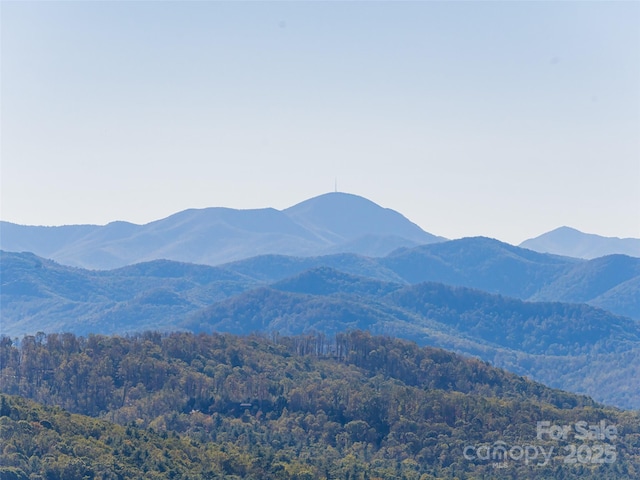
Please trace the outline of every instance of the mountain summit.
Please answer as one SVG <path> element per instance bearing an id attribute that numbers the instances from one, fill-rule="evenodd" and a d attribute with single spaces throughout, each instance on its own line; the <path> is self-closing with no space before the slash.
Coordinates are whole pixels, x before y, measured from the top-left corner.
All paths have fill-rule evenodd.
<path id="1" fill-rule="evenodd" d="M 78 225 L 54 227 L 25 226 L 1 221 L 0 249 L 7 251 L 28 251 L 64 264 L 92 269 L 110 269 L 145 261 L 164 259 L 214 265 L 264 254 L 282 254 L 302 256 L 312 256 L 339 252 L 378 256 L 385 255 L 399 247 L 408 247 L 445 240 L 426 232 L 396 211 L 382 207 L 360 196 L 335 192 L 312 198 L 281 211 L 270 208 L 247 210 L 221 208 L 189 209 L 147 224 L 139 225 L 123 222 L 114 222 L 104 226 L 90 225 Z"/>
<path id="2" fill-rule="evenodd" d="M 417 243 L 432 243 L 436 237 L 425 232 L 419 227 L 394 210 L 383 208 L 368 199 L 351 194 L 334 192 L 318 196 L 302 202 L 283 211 L 292 219 L 320 236 L 328 235 L 332 236 L 337 235 L 339 240 L 351 240 L 366 236 L 375 235 L 386 236 L 391 235 L 412 240 Z"/>
<path id="3" fill-rule="evenodd" d="M 526 240 L 520 244 L 521 248 L 526 248 L 540 252 L 587 259 L 592 259 L 613 254 L 622 254 L 640 258 L 640 239 L 629 238 L 606 237 L 598 235 L 585 233 L 570 227 L 563 226 L 534 238 Z"/>

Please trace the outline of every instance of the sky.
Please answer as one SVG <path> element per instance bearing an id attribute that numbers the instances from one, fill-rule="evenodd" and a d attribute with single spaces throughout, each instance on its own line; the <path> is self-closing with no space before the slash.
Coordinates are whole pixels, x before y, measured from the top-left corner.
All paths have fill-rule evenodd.
<path id="1" fill-rule="evenodd" d="M 400 212 L 430 233 L 450 238 L 483 235 L 516 244 L 562 225 L 607 236 L 640 237 L 640 2 L 167 2 L 151 1 L 23 2 L 1 1 L 0 6 L 0 152 L 1 220 L 30 225 L 103 224 L 117 220 L 146 223 L 185 209 L 215 206 L 282 209 L 333 189 L 356 194 Z"/>

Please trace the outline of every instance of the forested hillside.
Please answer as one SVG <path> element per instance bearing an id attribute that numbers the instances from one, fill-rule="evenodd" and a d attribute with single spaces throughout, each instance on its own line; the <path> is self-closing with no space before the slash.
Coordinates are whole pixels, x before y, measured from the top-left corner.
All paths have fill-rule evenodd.
<path id="1" fill-rule="evenodd" d="M 600 401 L 623 408 L 640 408 L 640 383 L 634 381 L 640 374 L 640 323 L 582 304 L 566 304 L 547 302 L 527 302 L 466 288 L 429 283 L 406 286 L 357 277 L 326 268 L 318 268 L 274 284 L 269 288 L 258 288 L 219 302 L 193 315 L 180 325 L 184 330 L 246 334 L 253 332 L 278 332 L 291 335 L 312 331 L 334 334 L 349 329 L 362 329 L 378 334 L 391 335 L 481 358 L 495 365 L 555 387 L 593 396 Z"/>
<path id="2" fill-rule="evenodd" d="M 179 436 L 173 432 L 156 432 L 131 425 L 123 426 L 108 421 L 70 413 L 57 407 L 46 407 L 20 397 L 0 395 L 0 441 L 3 448 L 0 452 L 0 480 L 19 480 L 40 479 L 63 480 L 107 479 L 111 480 L 180 478 L 185 479 L 220 478 L 224 473 L 224 462 L 239 454 L 239 449 L 231 445 L 223 446 L 213 443 L 200 443 L 185 436 Z"/>
<path id="3" fill-rule="evenodd" d="M 45 335 L 24 337 L 18 346 L 5 336 L 0 342 L 2 391 L 102 419 L 100 423 L 28 404 L 13 397 L 3 399 L 0 423 L 3 440 L 8 442 L 0 458 L 5 471 L 41 474 L 59 458 L 59 470 L 70 464 L 95 473 L 94 478 L 134 478 L 112 472 L 113 455 L 121 469 L 146 469 L 160 478 L 341 478 L 358 479 L 389 478 L 633 478 L 640 474 L 640 416 L 603 407 L 588 398 L 558 391 L 494 368 L 479 360 L 466 359 L 445 351 L 356 331 L 331 338 L 320 335 L 277 337 L 148 333 L 132 337 Z M 546 436 L 536 437 L 539 420 L 554 425 L 615 425 L 619 434 L 613 438 L 559 441 Z M 553 453 L 545 464 L 542 455 L 525 461 L 522 456 L 486 458 L 470 453 L 502 445 L 515 449 L 529 444 Z M 582 448 L 580 460 L 572 464 L 571 445 Z M 129 430 L 108 425 L 107 421 L 121 424 Z M 46 478 L 85 478 L 55 475 Z M 608 456 L 594 454 L 606 449 Z"/>
<path id="4" fill-rule="evenodd" d="M 471 241 L 449 242 L 411 250 L 417 257 L 399 252 L 393 258 L 397 272 L 384 268 L 374 259 L 349 255 L 308 258 L 267 256 L 219 267 L 160 261 L 139 264 L 112 271 L 91 271 L 67 267 L 31 254 L 0 252 L 2 283 L 0 290 L 2 333 L 16 338 L 25 333 L 70 331 L 76 334 L 132 333 L 147 330 L 225 332 L 240 334 L 278 332 L 289 335 L 317 331 L 330 335 L 350 329 L 365 329 L 378 334 L 390 335 L 479 357 L 495 365 L 555 387 L 593 396 L 599 401 L 624 408 L 640 408 L 640 383 L 632 381 L 640 375 L 640 323 L 582 304 L 528 302 L 463 287 L 432 283 L 409 285 L 399 275 L 411 275 L 410 263 L 420 266 L 425 254 L 433 265 L 436 252 L 451 263 L 446 269 L 457 271 L 470 264 L 471 277 L 496 276 L 505 284 L 511 279 L 535 279 L 548 268 L 571 262 L 573 274 L 558 279 L 559 290 L 567 291 L 570 286 L 576 301 L 620 289 L 622 296 L 609 296 L 606 301 L 627 303 L 633 296 L 637 259 L 620 256 L 580 263 L 510 247 L 485 238 Z M 510 275 L 499 275 L 500 270 L 485 252 L 503 252 L 502 266 L 511 265 Z M 438 272 L 437 268 L 424 267 L 424 272 Z M 620 273 L 616 276 L 607 274 L 613 269 Z M 485 253 L 473 253 L 477 246 Z"/>

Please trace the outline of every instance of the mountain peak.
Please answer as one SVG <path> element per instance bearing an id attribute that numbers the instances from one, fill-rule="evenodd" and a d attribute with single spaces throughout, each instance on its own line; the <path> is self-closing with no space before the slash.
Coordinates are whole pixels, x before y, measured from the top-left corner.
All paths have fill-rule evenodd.
<path id="1" fill-rule="evenodd" d="M 640 257 L 640 239 L 628 238 L 607 237 L 594 234 L 585 233 L 569 226 L 562 226 L 537 237 L 526 240 L 519 246 L 543 253 L 550 253 L 587 259 L 591 259 L 613 254 L 622 254 L 636 257 Z"/>
<path id="2" fill-rule="evenodd" d="M 340 192 L 331 192 L 311 198 L 286 209 L 282 211 L 293 219 L 321 236 L 330 238 L 336 235 L 332 240 L 347 241 L 370 235 L 395 236 L 402 237 L 418 244 L 438 241 L 439 238 L 426 232 L 401 214 L 394 210 L 382 207 L 372 201 L 357 195 Z"/>
<path id="3" fill-rule="evenodd" d="M 343 192 L 328 192 L 305 200 L 286 209 L 285 211 L 292 210 L 313 205 L 342 206 L 346 204 L 357 205 L 368 205 L 380 208 L 383 208 L 374 202 L 364 197 L 354 194 Z"/>

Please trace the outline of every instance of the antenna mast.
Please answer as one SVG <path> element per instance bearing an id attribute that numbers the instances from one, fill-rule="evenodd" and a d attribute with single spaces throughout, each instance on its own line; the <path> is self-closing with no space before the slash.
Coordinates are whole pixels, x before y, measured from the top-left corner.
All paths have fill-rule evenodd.
<path id="1" fill-rule="evenodd" d="M 334 190 L 334 191 L 336 194 L 338 190 L 337 185 L 337 177 L 335 177 Z"/>

